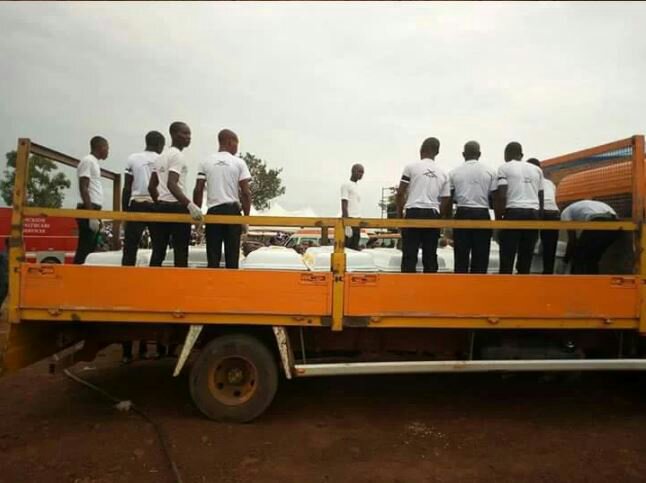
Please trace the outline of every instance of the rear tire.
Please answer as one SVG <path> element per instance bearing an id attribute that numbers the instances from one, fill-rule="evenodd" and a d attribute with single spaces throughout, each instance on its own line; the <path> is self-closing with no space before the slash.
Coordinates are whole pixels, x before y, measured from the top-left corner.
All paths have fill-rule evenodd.
<path id="1" fill-rule="evenodd" d="M 55 257 L 46 257 L 39 263 L 44 264 L 59 264 L 61 263 L 59 259 Z"/>
<path id="2" fill-rule="evenodd" d="M 259 416 L 269 407 L 276 393 L 278 381 L 278 370 L 275 358 L 268 348 L 256 338 L 243 334 L 233 334 L 216 338 L 207 344 L 193 366 L 190 375 L 190 390 L 193 401 L 201 412 L 208 417 L 217 421 L 242 423 L 251 421 Z"/>

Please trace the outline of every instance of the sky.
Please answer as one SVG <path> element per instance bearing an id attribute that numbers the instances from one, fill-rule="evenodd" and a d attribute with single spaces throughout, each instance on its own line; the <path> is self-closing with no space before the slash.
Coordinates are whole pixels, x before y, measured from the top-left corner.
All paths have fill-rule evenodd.
<path id="1" fill-rule="evenodd" d="M 352 164 L 363 163 L 366 175 L 360 183 L 363 216 L 378 217 L 381 188 L 396 185 L 406 164 L 419 158 L 419 146 L 426 137 L 437 136 L 442 144 L 436 162 L 448 170 L 460 165 L 463 144 L 473 138 L 481 143 L 483 163 L 498 167 L 506 142 L 521 141 L 526 157 L 542 159 L 646 132 L 646 38 L 643 27 L 646 4 L 612 2 L 484 3 L 312 3 L 16 3 L 0 3 L 0 63 L 0 150 L 13 150 L 20 136 L 79 158 L 88 153 L 88 139 L 97 133 L 109 139 L 111 150 L 104 167 L 122 173 L 127 155 L 142 150 L 145 132 L 155 129 L 167 134 L 171 121 L 184 120 L 192 128 L 193 140 L 186 152 L 191 192 L 198 162 L 217 148 L 217 132 L 226 127 L 239 133 L 241 151 L 255 153 L 272 167 L 281 168 L 286 194 L 275 202 L 285 210 L 308 210 L 322 217 L 340 214 L 340 185 L 349 178 Z"/>

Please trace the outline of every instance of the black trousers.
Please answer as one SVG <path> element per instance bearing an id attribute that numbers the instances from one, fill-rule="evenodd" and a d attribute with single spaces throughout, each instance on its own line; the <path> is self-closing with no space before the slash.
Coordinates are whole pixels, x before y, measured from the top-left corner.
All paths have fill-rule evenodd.
<path id="1" fill-rule="evenodd" d="M 502 274 L 509 274 L 513 273 L 514 262 L 516 259 L 516 269 L 518 274 L 526 274 L 530 273 L 533 252 L 538 238 L 538 230 L 501 230 L 499 235 L 500 245 L 500 268 L 499 272 Z M 508 208 L 505 212 L 503 220 L 538 220 L 538 210 L 530 209 L 512 208 Z"/>
<path id="2" fill-rule="evenodd" d="M 492 230 L 484 229 L 454 229 L 453 233 L 454 245 L 454 273 L 487 273 L 489 261 Z M 458 207 L 456 212 L 455 219 L 480 220 L 490 220 L 489 208 L 480 208 Z"/>
<path id="3" fill-rule="evenodd" d="M 540 238 L 542 250 L 543 274 L 554 274 L 555 257 L 559 235 L 559 230 L 540 230 Z M 554 221 L 560 220 L 560 213 L 557 211 L 544 211 L 543 220 Z"/>
<path id="4" fill-rule="evenodd" d="M 350 248 L 355 250 L 359 250 L 360 234 L 360 228 L 358 227 L 352 227 L 352 236 L 350 237 L 346 236 L 345 239 L 345 247 Z"/>
<path id="5" fill-rule="evenodd" d="M 239 268 L 239 257 L 241 233 L 241 225 L 237 224 L 207 224 L 205 229 L 207 250 L 207 259 L 209 268 L 219 268 L 222 255 L 222 249 L 224 243 L 225 264 L 226 268 L 235 269 Z M 212 215 L 241 215 L 241 207 L 236 203 L 230 203 L 215 206 L 208 209 L 207 214 Z"/>
<path id="6" fill-rule="evenodd" d="M 123 266 L 134 266 L 136 263 L 136 256 L 144 229 L 148 226 L 150 232 L 149 222 L 139 222 L 127 221 L 124 232 L 124 241 L 122 263 Z M 151 202 L 143 202 L 131 201 L 127 211 L 132 212 L 150 213 L 154 211 L 154 204 Z"/>
<path id="7" fill-rule="evenodd" d="M 440 229 L 428 228 L 407 228 L 402 230 L 402 252 L 403 250 L 401 270 L 404 273 L 415 273 L 417 263 L 419 246 L 422 246 L 422 256 L 424 273 L 436 273 L 438 270 L 437 253 L 437 249 L 440 233 Z M 440 219 L 439 213 L 433 209 L 417 208 L 410 208 L 406 210 L 405 219 Z"/>
<path id="8" fill-rule="evenodd" d="M 614 242 L 620 235 L 620 231 L 583 231 L 577 240 L 573 256 L 572 274 L 599 274 L 599 263 L 604 253 Z M 616 218 L 603 217 L 605 218 L 593 219 L 589 221 L 612 221 Z"/>
<path id="9" fill-rule="evenodd" d="M 78 243 L 74 258 L 74 264 L 84 264 L 86 259 L 89 254 L 94 252 L 96 249 L 98 241 L 98 232 L 93 232 L 89 227 L 89 219 L 77 219 L 78 233 Z M 101 210 L 101 206 L 96 204 L 92 204 L 92 209 L 97 210 Z M 76 209 L 84 209 L 84 205 L 78 204 Z"/>
<path id="10" fill-rule="evenodd" d="M 168 245 L 171 240 L 174 252 L 174 267 L 188 267 L 188 250 L 191 233 L 191 223 L 169 223 L 151 223 L 149 228 L 151 236 L 152 246 L 152 252 L 150 266 L 161 266 L 165 258 Z M 160 213 L 174 213 L 189 214 L 188 209 L 178 202 L 159 202 L 155 204 L 154 211 Z"/>

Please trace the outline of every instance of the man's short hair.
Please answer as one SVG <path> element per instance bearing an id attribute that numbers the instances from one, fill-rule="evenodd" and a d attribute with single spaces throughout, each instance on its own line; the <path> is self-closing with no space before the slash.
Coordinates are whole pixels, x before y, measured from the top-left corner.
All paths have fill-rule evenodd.
<path id="1" fill-rule="evenodd" d="M 229 129 L 222 129 L 218 134 L 218 142 L 221 144 L 225 144 L 231 140 L 232 139 L 237 139 L 237 137 L 236 133 Z"/>
<path id="2" fill-rule="evenodd" d="M 174 122 L 170 124 L 169 131 L 171 135 L 172 135 L 176 133 L 183 127 L 187 125 L 185 122 L 177 121 Z"/>
<path id="3" fill-rule="evenodd" d="M 95 136 L 91 138 L 90 142 L 90 146 L 91 150 L 94 150 L 98 148 L 102 145 L 108 143 L 107 139 L 101 136 Z"/>
<path id="4" fill-rule="evenodd" d="M 510 157 L 512 159 L 522 157 L 522 146 L 520 143 L 516 142 L 509 142 L 505 148 L 505 153 L 506 157 Z"/>
<path id="5" fill-rule="evenodd" d="M 479 155 L 481 154 L 480 147 L 479 143 L 476 141 L 471 140 L 473 141 L 468 141 L 464 146 L 464 154 L 467 156 L 474 156 Z"/>
<path id="6" fill-rule="evenodd" d="M 157 146 L 161 145 L 165 143 L 165 139 L 162 133 L 161 133 L 157 131 L 151 131 L 147 133 L 145 138 L 146 146 Z"/>
<path id="7" fill-rule="evenodd" d="M 429 137 L 423 142 L 420 149 L 420 153 L 426 154 L 427 153 L 431 153 L 435 154 L 439 153 L 440 142 L 437 138 L 433 137 Z"/>
<path id="8" fill-rule="evenodd" d="M 539 160 L 535 158 L 531 158 L 526 160 L 527 163 L 534 165 L 540 168 L 541 166 L 541 165 Z"/>

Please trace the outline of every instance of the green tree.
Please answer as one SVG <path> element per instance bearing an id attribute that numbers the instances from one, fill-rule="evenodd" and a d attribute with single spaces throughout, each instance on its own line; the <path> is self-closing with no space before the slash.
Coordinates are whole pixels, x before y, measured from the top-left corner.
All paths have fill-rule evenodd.
<path id="1" fill-rule="evenodd" d="M 33 154 L 30 159 L 27 188 L 27 206 L 33 206 L 53 208 L 62 208 L 64 197 L 64 190 L 71 188 L 71 183 L 64 173 L 59 172 L 55 162 Z M 13 190 L 15 178 L 15 171 L 17 155 L 16 151 L 6 152 L 7 165 L 0 183 L 0 194 L 7 205 L 11 205 L 13 201 Z"/>
<path id="2" fill-rule="evenodd" d="M 243 153 L 242 158 L 246 162 L 252 177 L 251 189 L 252 195 L 252 201 L 254 208 L 260 211 L 270 207 L 270 201 L 275 198 L 282 195 L 286 192 L 286 188 L 282 184 L 280 177 L 283 168 L 275 169 L 268 169 L 266 162 L 251 153 Z"/>

